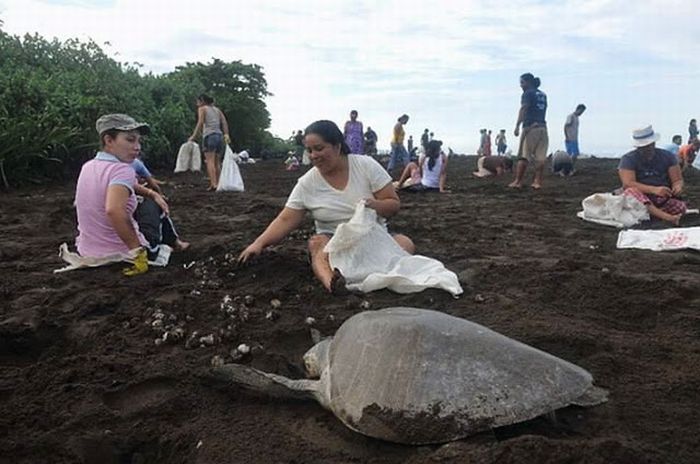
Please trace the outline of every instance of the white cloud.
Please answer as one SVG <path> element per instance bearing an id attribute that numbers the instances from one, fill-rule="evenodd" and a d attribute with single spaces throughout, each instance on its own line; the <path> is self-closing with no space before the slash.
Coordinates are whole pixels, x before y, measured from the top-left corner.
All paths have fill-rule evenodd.
<path id="1" fill-rule="evenodd" d="M 412 114 L 408 132 L 418 136 L 423 127 L 435 128 L 438 135 L 458 150 L 474 150 L 479 127 L 512 128 L 518 105 L 517 75 L 529 70 L 543 77 L 543 87 L 550 95 L 549 117 L 553 144 L 559 144 L 558 127 L 574 101 L 593 102 L 588 119 L 582 122 L 582 139 L 587 136 L 601 151 L 625 139 L 634 119 L 642 117 L 637 92 L 651 92 L 646 101 L 652 115 L 668 122 L 670 132 L 695 109 L 681 95 L 692 93 L 698 74 L 687 67 L 700 33 L 695 25 L 692 0 L 639 0 L 633 4 L 623 0 L 515 0 L 419 1 L 358 0 L 352 1 L 212 0 L 200 5 L 189 1 L 123 0 L 105 1 L 69 0 L 0 0 L 0 17 L 9 33 L 37 32 L 46 37 L 93 39 L 99 43 L 110 42 L 109 52 L 118 53 L 118 60 L 144 63 L 145 69 L 164 73 L 188 61 L 208 61 L 213 57 L 262 64 L 273 96 L 268 99 L 273 131 L 283 136 L 317 118 L 332 118 L 342 124 L 351 108 L 357 108 L 364 122 L 387 134 L 399 113 Z M 596 116 L 595 106 L 608 112 Z M 663 104 L 670 99 L 678 101 L 671 107 Z"/>

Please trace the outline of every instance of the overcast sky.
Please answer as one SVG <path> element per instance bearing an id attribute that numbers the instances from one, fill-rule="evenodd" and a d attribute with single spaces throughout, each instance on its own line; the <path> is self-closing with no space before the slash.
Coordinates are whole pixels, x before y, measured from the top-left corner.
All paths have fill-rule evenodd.
<path id="1" fill-rule="evenodd" d="M 518 75 L 529 71 L 542 79 L 541 89 L 549 96 L 548 121 L 551 151 L 563 147 L 563 122 L 579 102 L 589 107 L 581 118 L 580 145 L 583 153 L 620 155 L 628 149 L 631 129 L 652 123 L 666 143 L 675 132 L 687 137 L 688 120 L 700 117 L 700 66 L 696 65 L 700 32 L 697 20 L 697 0 L 465 0 L 461 1 L 315 0 L 210 0 L 201 2 L 173 0 L 0 0 L 0 14 L 5 31 L 13 34 L 38 33 L 46 37 L 94 39 L 118 60 L 143 63 L 143 69 L 163 74 L 188 61 L 208 61 L 213 57 L 262 65 L 273 96 L 266 100 L 272 117 L 271 131 L 282 138 L 318 119 L 332 119 L 342 126 L 352 108 L 359 111 L 359 119 L 377 131 L 381 148 L 388 148 L 391 127 L 402 112 L 411 115 L 406 130 L 418 140 L 424 128 L 430 128 L 444 143 L 459 152 L 475 152 L 479 141 L 478 128 L 507 129 L 510 145 L 516 145 L 512 133 L 519 105 Z"/>

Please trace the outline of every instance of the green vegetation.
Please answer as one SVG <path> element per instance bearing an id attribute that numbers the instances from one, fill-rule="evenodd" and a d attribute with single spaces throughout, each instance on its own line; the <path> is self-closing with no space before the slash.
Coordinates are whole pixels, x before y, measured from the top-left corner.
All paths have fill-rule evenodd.
<path id="1" fill-rule="evenodd" d="M 157 167 L 172 166 L 180 145 L 187 140 L 196 122 L 195 97 L 203 92 L 212 95 L 229 120 L 233 148 L 237 150 L 246 148 L 254 154 L 287 150 L 286 143 L 268 133 L 270 117 L 263 100 L 269 93 L 262 68 L 254 64 L 245 64 L 239 61 L 226 62 L 216 59 L 209 63 L 188 63 L 165 75 L 141 74 L 137 64 L 120 63 L 111 58 L 94 42 L 46 40 L 38 35 L 11 36 L 0 29 L 0 181 L 4 187 L 29 182 L 39 183 L 49 179 L 74 175 L 85 160 L 89 159 L 99 146 L 94 124 L 99 115 L 107 113 L 125 113 L 150 124 L 152 132 L 145 142 L 143 150 L 149 165 Z"/>

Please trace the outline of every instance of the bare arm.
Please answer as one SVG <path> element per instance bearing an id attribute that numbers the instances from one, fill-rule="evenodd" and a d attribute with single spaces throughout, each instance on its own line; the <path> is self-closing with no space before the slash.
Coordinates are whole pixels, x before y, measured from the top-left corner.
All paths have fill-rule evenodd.
<path id="1" fill-rule="evenodd" d="M 125 185 L 110 185 L 107 190 L 105 205 L 106 214 L 114 229 L 119 237 L 127 246 L 131 250 L 142 247 L 132 223 L 132 220 L 127 210 L 127 205 L 131 192 Z"/>
<path id="2" fill-rule="evenodd" d="M 229 126 L 226 118 L 224 114 L 221 110 L 219 110 L 219 114 L 221 119 L 221 123 L 223 134 L 230 137 L 229 128 Z"/>
<path id="3" fill-rule="evenodd" d="M 634 170 L 622 169 L 618 169 L 619 176 L 624 188 L 634 188 L 645 194 L 652 194 L 665 197 L 671 195 L 671 189 L 664 186 L 660 187 L 643 184 L 636 181 L 636 175 Z"/>
<path id="4" fill-rule="evenodd" d="M 198 120 L 194 130 L 192 134 L 188 140 L 190 141 L 194 141 L 199 133 L 201 132 L 204 122 L 204 111 L 205 111 L 204 107 L 200 107 L 198 110 Z"/>
<path id="5" fill-rule="evenodd" d="M 522 104 L 518 113 L 518 116 L 514 132 L 515 137 L 519 136 L 520 130 L 520 126 L 522 123 L 524 119 L 528 106 L 524 104 Z"/>
<path id="6" fill-rule="evenodd" d="M 394 188 L 391 182 L 380 190 L 374 193 L 374 198 L 365 199 L 366 206 L 375 210 L 380 217 L 388 218 L 396 214 L 400 207 L 400 201 L 395 189 Z"/>
<path id="7" fill-rule="evenodd" d="M 684 183 L 680 166 L 676 165 L 672 166 L 668 169 L 668 173 L 671 184 L 671 188 L 673 196 L 679 196 L 683 193 Z M 686 163 L 686 167 L 687 165 L 690 163 Z"/>
<path id="8" fill-rule="evenodd" d="M 446 181 L 446 170 L 448 162 L 448 158 L 446 156 L 442 155 L 441 155 L 443 158 L 443 162 L 441 167 L 441 171 L 439 179 L 439 191 L 442 193 L 446 193 L 447 191 L 445 187 Z"/>
<path id="9" fill-rule="evenodd" d="M 265 247 L 278 243 L 291 232 L 299 227 L 304 218 L 305 210 L 299 210 L 285 207 L 278 215 L 268 226 L 264 232 L 256 238 L 254 242 L 247 247 L 239 256 L 238 260 L 241 264 L 245 262 L 250 258 L 259 255 Z"/>
<path id="10" fill-rule="evenodd" d="M 141 185 L 137 183 L 134 187 L 135 193 L 141 196 L 152 199 L 155 203 L 156 202 L 163 212 L 167 215 L 169 215 L 169 206 L 163 197 L 158 191 L 152 190 Z"/>

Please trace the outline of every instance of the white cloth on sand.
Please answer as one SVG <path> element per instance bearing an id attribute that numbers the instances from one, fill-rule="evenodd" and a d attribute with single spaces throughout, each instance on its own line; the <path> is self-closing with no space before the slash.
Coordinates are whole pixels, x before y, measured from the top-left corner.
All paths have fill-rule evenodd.
<path id="1" fill-rule="evenodd" d="M 237 156 L 227 144 L 218 185 L 217 191 L 231 191 L 244 192 L 244 183 L 236 160 Z"/>
<path id="2" fill-rule="evenodd" d="M 674 228 L 659 230 L 623 230 L 618 234 L 617 249 L 632 248 L 651 250 L 654 251 L 663 251 L 689 249 L 700 250 L 700 227 L 688 227 L 686 228 Z"/>
<path id="3" fill-rule="evenodd" d="M 177 173 L 189 170 L 194 171 L 201 171 L 201 153 L 198 144 L 194 142 L 187 142 L 182 144 L 178 152 L 176 164 L 174 172 Z"/>
<path id="4" fill-rule="evenodd" d="M 410 293 L 419 292 L 427 288 L 441 288 L 456 296 L 463 292 L 456 275 L 450 271 L 438 260 L 418 255 L 411 255 L 401 248 L 387 231 L 377 222 L 375 210 L 365 207 L 364 202 L 359 202 L 353 216 L 349 222 L 339 225 L 324 250 L 329 253 L 330 267 L 339 269 L 346 281 L 347 289 L 367 292 L 387 288 L 398 293 Z"/>
<path id="5" fill-rule="evenodd" d="M 119 262 L 128 262 L 132 263 L 136 254 L 131 252 L 127 253 L 116 253 L 101 257 L 96 257 L 82 256 L 78 253 L 69 251 L 67 244 L 63 243 L 59 248 L 59 257 L 69 265 L 53 271 L 55 273 L 59 273 L 72 270 L 91 267 L 97 267 Z M 149 265 L 162 267 L 167 266 L 172 250 L 170 246 L 162 244 L 159 247 L 159 253 L 154 261 L 149 261 Z"/>
<path id="6" fill-rule="evenodd" d="M 585 198 L 582 202 L 583 211 L 578 212 L 577 216 L 582 219 L 587 221 L 619 228 L 630 227 L 642 221 L 650 219 L 647 207 L 635 198 L 629 195 L 614 195 L 610 193 L 596 193 Z"/>

